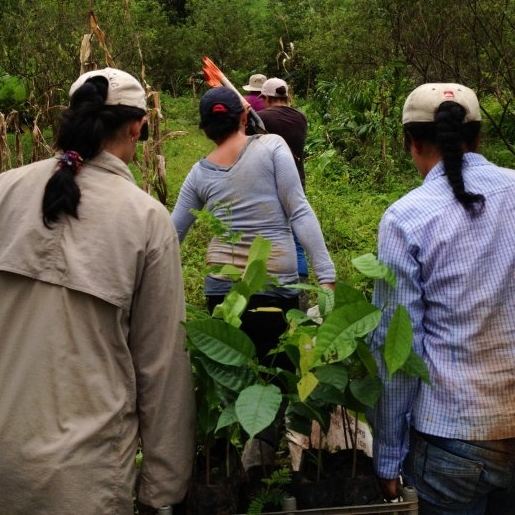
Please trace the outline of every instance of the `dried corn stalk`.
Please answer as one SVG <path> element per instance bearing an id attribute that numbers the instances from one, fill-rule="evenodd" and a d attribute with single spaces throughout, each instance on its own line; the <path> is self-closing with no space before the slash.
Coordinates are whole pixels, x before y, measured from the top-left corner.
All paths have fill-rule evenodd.
<path id="1" fill-rule="evenodd" d="M 88 71 L 90 71 L 94 65 L 93 66 L 92 59 L 92 42 L 93 34 L 85 34 L 82 39 L 80 51 L 80 73 L 81 75 Z"/>
<path id="2" fill-rule="evenodd" d="M 89 11 L 89 25 L 91 34 L 96 36 L 100 46 L 103 49 L 107 66 L 115 68 L 116 66 L 114 61 L 112 57 L 107 48 L 105 38 L 105 34 L 98 24 L 98 21 L 93 11 Z M 82 61 L 81 64 L 82 67 Z"/>
<path id="3" fill-rule="evenodd" d="M 153 89 L 146 81 L 145 67 L 140 45 L 138 41 L 139 54 L 142 63 L 141 70 L 141 76 L 147 95 L 147 100 L 148 108 L 147 115 L 149 130 L 149 139 L 143 143 L 143 164 L 140 168 L 143 181 L 142 187 L 149 193 L 153 190 L 162 204 L 166 206 L 168 194 L 166 178 L 166 164 L 164 155 L 162 153 L 161 121 L 163 117 L 162 113 L 159 93 Z"/>
<path id="4" fill-rule="evenodd" d="M 19 115 L 18 111 L 11 111 L 8 116 L 6 122 L 7 127 L 12 129 L 14 132 L 15 144 L 16 166 L 23 166 L 23 151 L 21 139 L 21 133 L 19 125 Z"/>
<path id="5" fill-rule="evenodd" d="M 10 150 L 7 139 L 7 126 L 5 116 L 0 112 L 0 173 L 10 168 L 11 168 L 11 159 Z"/>
<path id="6" fill-rule="evenodd" d="M 18 111 L 12 110 L 6 118 L 1 112 L 0 115 L 0 173 L 11 168 L 12 167 L 11 152 L 7 136 L 9 129 L 14 135 L 14 143 L 16 162 L 17 166 L 23 166 L 23 151 L 21 139 L 21 133 L 19 125 L 19 115 Z"/>

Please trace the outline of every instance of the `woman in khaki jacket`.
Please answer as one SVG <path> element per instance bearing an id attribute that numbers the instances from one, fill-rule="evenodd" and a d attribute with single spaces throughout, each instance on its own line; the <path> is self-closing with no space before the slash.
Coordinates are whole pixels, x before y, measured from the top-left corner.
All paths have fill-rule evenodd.
<path id="1" fill-rule="evenodd" d="M 186 492 L 194 451 L 194 404 L 189 360 L 184 348 L 184 334 L 181 325 L 185 311 L 178 241 L 165 207 L 138 188 L 127 165 L 135 151 L 137 140 L 146 138 L 146 93 L 137 80 L 123 71 L 108 68 L 83 74 L 72 86 L 70 105 L 63 113 L 56 144 L 60 155 L 0 174 L 0 418 L 0 512 L 11 515 L 69 515 L 132 514 L 136 476 L 135 457 L 139 442 L 144 447 L 138 494 L 140 503 L 155 508 L 180 502 Z"/>

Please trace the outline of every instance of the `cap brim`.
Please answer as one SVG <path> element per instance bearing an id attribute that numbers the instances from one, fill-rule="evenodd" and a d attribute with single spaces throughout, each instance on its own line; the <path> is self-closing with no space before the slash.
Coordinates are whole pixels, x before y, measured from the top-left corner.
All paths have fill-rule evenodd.
<path id="1" fill-rule="evenodd" d="M 241 88 L 246 91 L 259 92 L 261 91 L 261 88 L 257 88 L 246 85 Z"/>

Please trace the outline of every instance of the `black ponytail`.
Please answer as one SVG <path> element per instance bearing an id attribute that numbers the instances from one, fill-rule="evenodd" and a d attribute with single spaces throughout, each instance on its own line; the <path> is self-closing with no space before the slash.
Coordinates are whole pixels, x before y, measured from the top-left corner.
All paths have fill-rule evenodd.
<path id="1" fill-rule="evenodd" d="M 466 191 L 462 171 L 463 156 L 465 151 L 473 151 L 476 147 L 480 129 L 480 122 L 473 122 L 463 123 L 466 113 L 464 108 L 456 102 L 446 101 L 440 105 L 435 115 L 435 122 L 412 122 L 404 125 L 404 136 L 405 148 L 409 149 L 412 141 L 427 142 L 438 147 L 442 156 L 444 170 L 455 197 L 471 216 L 476 216 L 483 212 L 485 205 L 485 199 L 484 195 Z"/>
<path id="2" fill-rule="evenodd" d="M 470 146 L 469 138 L 463 122 L 466 112 L 462 106 L 454 102 L 443 102 L 439 107 L 435 116 L 436 132 L 436 142 L 442 154 L 443 162 L 446 175 L 454 193 L 455 197 L 472 216 L 480 214 L 484 210 L 485 202 L 485 197 L 481 194 L 472 193 L 465 190 L 464 182 L 462 172 L 462 164 L 464 149 Z"/>
<path id="3" fill-rule="evenodd" d="M 146 112 L 138 108 L 120 105 L 105 105 L 109 84 L 107 79 L 102 76 L 94 76 L 88 80 L 74 92 L 70 100 L 70 106 L 62 113 L 55 143 L 55 147 L 63 153 L 58 163 L 58 167 L 46 185 L 42 201 L 43 223 L 48 229 L 52 224 L 57 222 L 62 213 L 78 219 L 78 207 L 81 196 L 80 189 L 76 182 L 75 177 L 80 171 L 83 162 L 89 160 L 100 153 L 105 142 L 113 138 L 120 127 L 131 121 L 140 120 Z"/>

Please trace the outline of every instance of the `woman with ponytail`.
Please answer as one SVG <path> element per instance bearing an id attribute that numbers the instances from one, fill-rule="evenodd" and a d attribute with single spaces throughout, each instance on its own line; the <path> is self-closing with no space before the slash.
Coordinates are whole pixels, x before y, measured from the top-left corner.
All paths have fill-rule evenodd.
<path id="1" fill-rule="evenodd" d="M 446 515 L 515 514 L 515 172 L 495 165 L 477 153 L 481 118 L 479 102 L 474 92 L 461 84 L 434 83 L 421 85 L 409 95 L 404 105 L 403 118 L 405 145 L 423 178 L 423 183 L 391 206 L 381 218 L 378 241 L 378 258 L 395 272 L 398 281 L 395 289 L 378 280 L 374 293 L 374 302 L 385 312 L 372 341 L 375 350 L 385 343 L 386 331 L 396 306 L 401 303 L 408 311 L 413 327 L 413 348 L 428 366 L 431 385 L 402 373 L 385 382 L 384 392 L 371 417 L 374 433 L 374 464 L 386 498 L 391 499 L 398 496 L 399 477 L 418 491 L 420 515 Z"/>
<path id="2" fill-rule="evenodd" d="M 56 139 L 57 156 L 0 174 L 0 357 L 0 497 L 4 512 L 12 515 L 39 514 L 132 514 L 136 477 L 135 458 L 139 444 L 144 448 L 137 493 L 140 506 L 155 509 L 180 502 L 186 493 L 194 451 L 194 408 L 190 363 L 184 348 L 184 334 L 181 323 L 186 316 L 178 239 L 165 207 L 138 187 L 129 168 L 138 141 L 147 138 L 146 91 L 131 74 L 110 68 L 85 73 L 70 88 L 70 105 L 63 111 Z"/>

